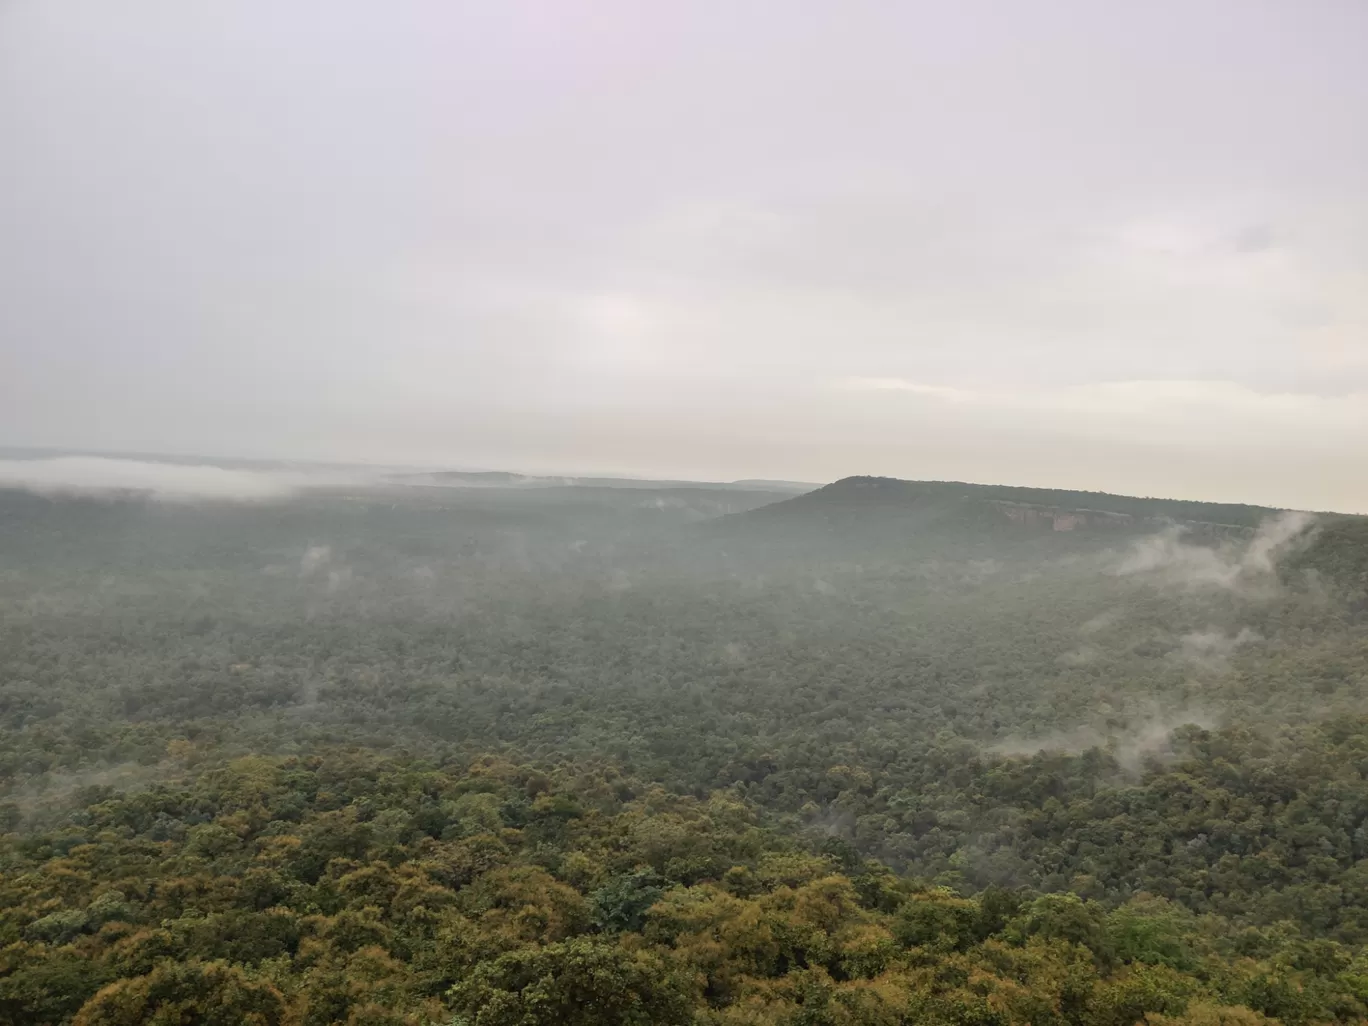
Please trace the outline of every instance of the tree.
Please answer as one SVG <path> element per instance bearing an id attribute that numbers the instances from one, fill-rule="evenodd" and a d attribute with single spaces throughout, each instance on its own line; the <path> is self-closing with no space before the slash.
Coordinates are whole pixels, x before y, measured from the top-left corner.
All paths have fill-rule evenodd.
<path id="1" fill-rule="evenodd" d="M 645 923 L 647 910 L 664 895 L 663 880 L 651 870 L 640 870 L 629 875 L 613 878 L 591 895 L 592 921 L 597 928 L 606 932 L 641 932 Z"/>
<path id="2" fill-rule="evenodd" d="M 452 988 L 448 996 L 458 1015 L 454 1023 L 463 1026 L 680 1026 L 692 1022 L 695 986 L 658 957 L 645 952 L 629 952 L 620 947 L 583 937 L 541 948 L 519 950 L 479 964 L 469 978 Z"/>
<path id="3" fill-rule="evenodd" d="M 284 998 L 276 988 L 224 963 L 214 962 L 164 963 L 147 975 L 110 984 L 85 1003 L 75 1017 L 72 1026 L 185 1026 L 286 1026 L 287 1008 Z"/>

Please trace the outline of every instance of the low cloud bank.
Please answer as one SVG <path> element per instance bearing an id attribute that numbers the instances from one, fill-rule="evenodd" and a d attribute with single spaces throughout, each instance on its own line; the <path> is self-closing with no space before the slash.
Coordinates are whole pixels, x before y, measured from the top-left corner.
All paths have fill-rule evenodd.
<path id="1" fill-rule="evenodd" d="M 1150 760 L 1165 762 L 1175 755 L 1172 734 L 1181 727 L 1191 725 L 1210 731 L 1218 726 L 1218 717 L 1206 711 L 1192 709 L 1164 714 L 1153 712 L 1137 720 L 1128 730 L 1104 732 L 1088 725 L 1035 738 L 1009 738 L 989 747 L 988 753 L 1010 757 L 1032 756 L 1044 752 L 1078 754 L 1096 748 L 1108 751 L 1123 770 L 1130 773 L 1140 772 Z"/>
<path id="2" fill-rule="evenodd" d="M 1209 670 L 1218 671 L 1226 669 L 1231 658 L 1240 647 L 1263 640 L 1259 634 L 1247 627 L 1229 636 L 1223 631 L 1213 628 L 1203 631 L 1185 634 L 1179 640 L 1179 647 L 1169 654 L 1171 659 Z"/>
<path id="3" fill-rule="evenodd" d="M 230 469 L 211 465 L 167 463 L 98 457 L 66 456 L 53 458 L 24 460 L 0 460 L 0 487 L 24 490 L 47 496 L 115 496 L 133 494 L 171 502 L 217 501 L 264 501 L 289 497 L 302 489 L 304 481 L 291 475 L 252 470 Z"/>
<path id="4" fill-rule="evenodd" d="M 1185 586 L 1237 590 L 1268 580 L 1282 557 L 1307 538 L 1316 518 L 1312 514 L 1288 511 L 1266 519 L 1249 541 L 1212 547 L 1186 542 L 1187 528 L 1175 526 L 1138 542 L 1113 571 L 1119 575 L 1152 575 L 1167 582 Z"/>

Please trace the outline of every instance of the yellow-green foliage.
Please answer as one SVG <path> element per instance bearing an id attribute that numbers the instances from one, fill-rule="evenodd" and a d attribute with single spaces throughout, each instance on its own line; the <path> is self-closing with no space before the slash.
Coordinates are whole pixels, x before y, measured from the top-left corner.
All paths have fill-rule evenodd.
<path id="1" fill-rule="evenodd" d="M 1358 950 L 1282 927 L 1244 927 L 1144 894 L 1114 908 L 1075 896 L 996 889 L 975 896 L 921 885 L 879 865 L 803 849 L 761 828 L 747 805 L 723 794 L 701 799 L 641 787 L 600 766 L 536 769 L 492 758 L 454 769 L 343 752 L 326 758 L 253 758 L 216 766 L 206 759 L 180 779 L 139 792 L 101 796 L 74 811 L 70 825 L 41 835 L 9 835 L 0 854 L 0 1022 L 9 1026 L 183 1026 L 423 1026 L 563 1026 L 988 1024 L 1044 1026 L 1247 1026 L 1362 1020 L 1368 995 L 1368 961 Z"/>

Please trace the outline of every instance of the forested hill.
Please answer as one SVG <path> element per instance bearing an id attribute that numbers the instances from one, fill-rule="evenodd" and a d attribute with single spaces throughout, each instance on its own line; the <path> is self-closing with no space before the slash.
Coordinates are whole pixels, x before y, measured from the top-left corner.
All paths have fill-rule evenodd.
<path id="1" fill-rule="evenodd" d="M 1290 555 L 1284 568 L 1284 577 L 1311 572 L 1331 586 L 1340 598 L 1346 601 L 1349 609 L 1359 614 L 1368 613 L 1368 517 L 1338 517 L 1320 522 L 1309 545 Z"/>
<path id="2" fill-rule="evenodd" d="M 761 481 L 739 488 L 484 483 L 330 490 L 246 503 L 0 491 L 0 1026 L 270 1025 L 279 1026 L 885 1026 L 1301 1026 L 1368 1018 L 1368 519 L 1044 490 L 852 477 L 799 497 Z"/>
<path id="3" fill-rule="evenodd" d="M 934 481 L 911 481 L 884 477 L 852 476 L 757 511 L 752 519 L 820 517 L 848 519 L 893 514 L 912 516 L 932 513 L 949 518 L 956 513 L 976 515 L 995 508 L 1002 519 L 1010 519 L 1013 508 L 1029 508 L 1077 516 L 1073 524 L 1085 525 L 1087 514 L 1096 514 L 1098 524 L 1150 527 L 1170 522 L 1252 528 L 1279 511 L 1271 507 L 1115 495 L 1110 493 Z"/>

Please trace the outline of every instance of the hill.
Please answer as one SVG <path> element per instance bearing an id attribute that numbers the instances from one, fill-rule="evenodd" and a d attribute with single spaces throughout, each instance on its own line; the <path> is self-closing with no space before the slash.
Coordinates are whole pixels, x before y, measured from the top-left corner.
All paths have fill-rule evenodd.
<path id="1" fill-rule="evenodd" d="M 795 521 L 805 517 L 836 523 L 890 515 L 916 522 L 967 515 L 982 523 L 1015 523 L 1063 531 L 1081 528 L 1152 528 L 1172 523 L 1251 529 L 1280 510 L 1252 505 L 1134 497 L 1108 493 L 935 481 L 910 481 L 883 477 L 853 476 L 758 511 L 753 519 L 787 518 Z"/>
<path id="2" fill-rule="evenodd" d="M 1105 493 L 936 481 L 910 481 L 881 477 L 856 476 L 728 518 L 714 526 L 713 534 L 724 544 L 770 562 L 811 564 L 831 559 L 906 563 L 935 558 L 995 558 L 1032 559 L 1098 550 L 1167 529 L 1180 529 L 1187 540 L 1211 545 L 1251 536 L 1260 525 L 1285 511 L 1259 506 L 1133 497 Z"/>

